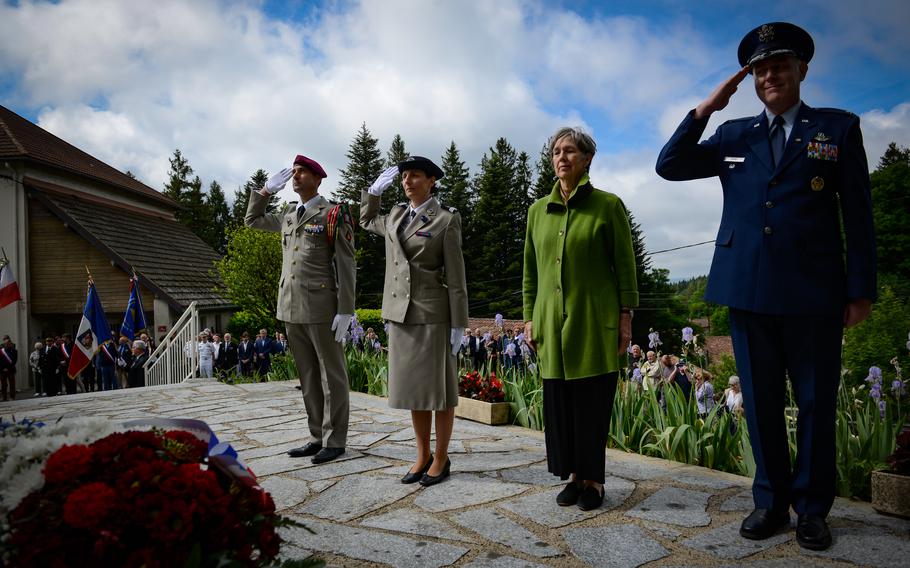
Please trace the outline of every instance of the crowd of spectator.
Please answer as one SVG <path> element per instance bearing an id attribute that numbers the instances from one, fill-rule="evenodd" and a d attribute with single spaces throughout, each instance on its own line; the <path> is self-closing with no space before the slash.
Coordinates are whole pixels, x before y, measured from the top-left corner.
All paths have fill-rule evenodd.
<path id="1" fill-rule="evenodd" d="M 724 410 L 739 415 L 743 415 L 743 399 L 739 384 L 739 378 L 735 375 L 731 375 L 728 380 L 728 388 L 721 393 L 715 393 L 712 374 L 705 369 L 690 365 L 684 357 L 667 354 L 659 355 L 650 349 L 643 355 L 640 345 L 631 345 L 628 354 L 628 361 L 625 376 L 636 383 L 642 391 L 656 390 L 661 406 L 666 407 L 664 393 L 668 385 L 677 385 L 687 401 L 694 397 L 699 416 L 705 418 L 717 404 L 723 405 Z"/>

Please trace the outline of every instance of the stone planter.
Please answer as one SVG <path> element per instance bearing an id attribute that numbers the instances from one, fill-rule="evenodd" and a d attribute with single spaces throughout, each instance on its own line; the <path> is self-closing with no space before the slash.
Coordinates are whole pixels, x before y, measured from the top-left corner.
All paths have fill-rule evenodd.
<path id="1" fill-rule="evenodd" d="M 910 518 L 910 476 L 901 475 L 880 471 L 872 471 L 871 476 L 871 487 L 872 505 L 879 512 Z"/>
<path id="2" fill-rule="evenodd" d="M 455 414 L 457 417 L 492 425 L 508 424 L 509 420 L 510 405 L 505 402 L 490 403 L 463 397 L 459 397 L 459 403 L 455 410 Z"/>

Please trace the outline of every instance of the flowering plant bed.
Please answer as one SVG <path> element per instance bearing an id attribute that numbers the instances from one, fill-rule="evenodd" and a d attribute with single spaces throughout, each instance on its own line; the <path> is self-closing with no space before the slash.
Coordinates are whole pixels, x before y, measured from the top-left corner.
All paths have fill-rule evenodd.
<path id="1" fill-rule="evenodd" d="M 477 371 L 469 371 L 462 375 L 459 382 L 459 396 L 462 397 L 491 403 L 498 402 L 503 402 L 505 398 L 502 382 L 497 378 L 495 372 L 491 372 L 488 377 L 484 377 Z"/>
<path id="2" fill-rule="evenodd" d="M 503 401 L 505 397 L 502 383 L 493 372 L 487 377 L 482 377 L 478 371 L 469 371 L 462 375 L 459 382 L 459 404 L 456 408 L 456 416 L 488 424 L 498 425 L 508 423 L 509 419 L 509 404 Z"/>
<path id="3" fill-rule="evenodd" d="M 112 432 L 93 441 L 62 444 L 41 462 L 39 485 L 10 508 L 0 535 L 0 550 L 7 565 L 24 566 L 92 565 L 97 566 L 255 566 L 275 564 L 281 541 L 275 528 L 293 523 L 277 515 L 272 497 L 257 484 L 255 476 L 240 462 L 234 449 L 218 440 L 204 422 L 189 420 L 152 420 L 127 423 L 125 427 L 149 427 L 153 429 Z M 32 423 L 30 431 L 17 433 L 23 446 L 42 428 Z"/>
<path id="4" fill-rule="evenodd" d="M 897 436 L 895 451 L 886 459 L 891 471 L 873 471 L 871 475 L 871 493 L 873 507 L 880 512 L 910 518 L 910 430 L 905 429 Z"/>

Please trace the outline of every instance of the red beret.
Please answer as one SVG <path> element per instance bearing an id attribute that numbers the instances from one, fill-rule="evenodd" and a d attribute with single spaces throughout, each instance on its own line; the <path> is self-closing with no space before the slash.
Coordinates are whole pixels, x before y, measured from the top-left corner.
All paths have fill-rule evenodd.
<path id="1" fill-rule="evenodd" d="M 300 165 L 308 169 L 321 178 L 326 178 L 327 175 L 324 169 L 315 161 L 303 155 L 297 155 L 293 163 L 295 165 Z"/>

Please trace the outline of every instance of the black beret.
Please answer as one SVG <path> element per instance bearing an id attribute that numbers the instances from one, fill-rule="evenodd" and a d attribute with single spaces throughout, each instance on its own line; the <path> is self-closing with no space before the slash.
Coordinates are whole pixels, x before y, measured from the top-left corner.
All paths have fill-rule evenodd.
<path id="1" fill-rule="evenodd" d="M 398 163 L 398 169 L 400 174 L 407 170 L 418 170 L 422 171 L 428 176 L 440 181 L 444 176 L 444 172 L 433 162 L 427 158 L 419 156 L 411 156 Z"/>
<path id="2" fill-rule="evenodd" d="M 774 22 L 759 26 L 748 33 L 742 40 L 738 49 L 738 58 L 741 66 L 751 66 L 755 63 L 767 58 L 779 55 L 792 55 L 807 63 L 811 60 L 814 53 L 814 43 L 810 35 L 804 30 L 796 25 L 784 22 Z"/>

